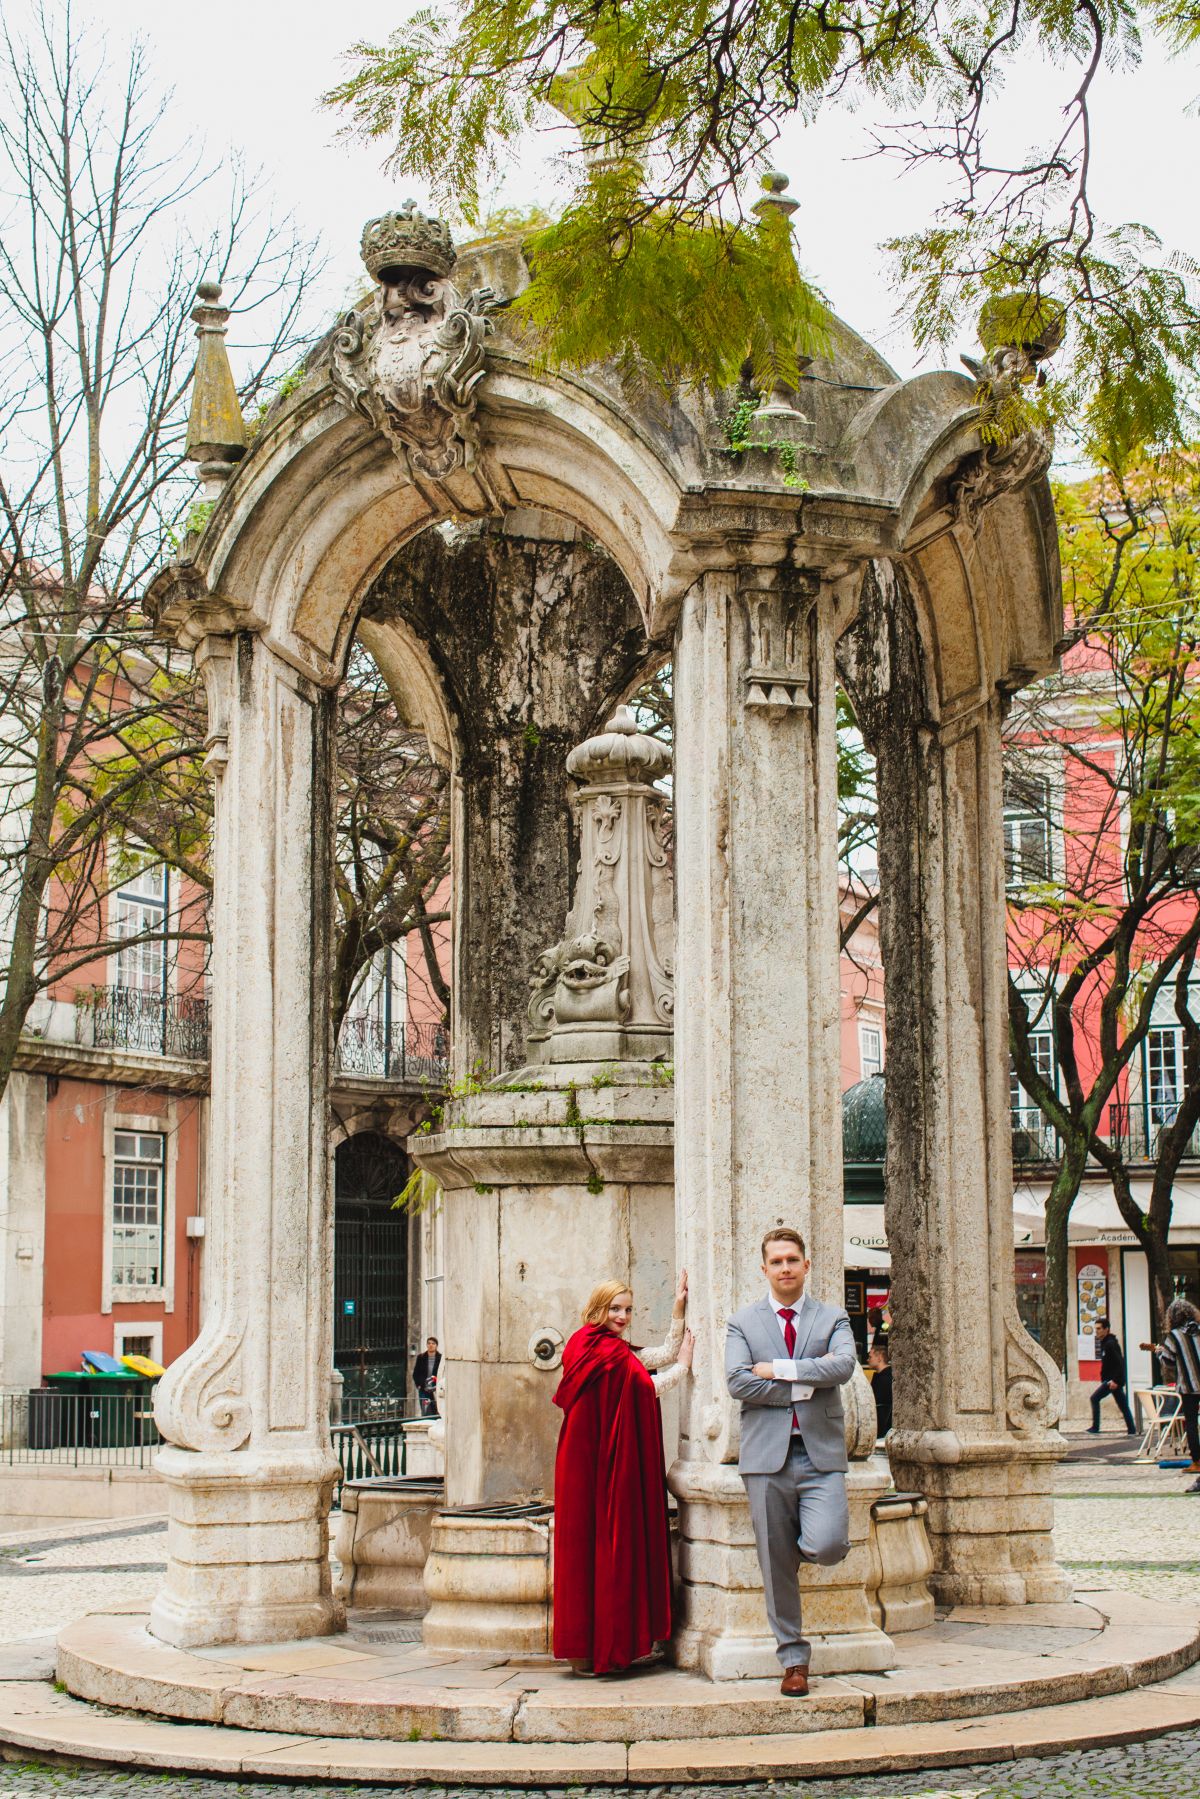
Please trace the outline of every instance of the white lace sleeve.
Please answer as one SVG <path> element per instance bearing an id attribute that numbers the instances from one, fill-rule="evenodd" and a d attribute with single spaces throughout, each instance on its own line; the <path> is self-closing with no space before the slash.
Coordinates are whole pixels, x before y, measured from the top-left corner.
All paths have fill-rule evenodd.
<path id="1" fill-rule="evenodd" d="M 684 1365 L 676 1361 L 662 1372 L 654 1375 L 653 1379 L 657 1394 L 660 1398 L 681 1382 L 689 1371 Z"/>
<path id="2" fill-rule="evenodd" d="M 685 1325 L 684 1319 L 672 1316 L 668 1338 L 661 1346 L 641 1349 L 637 1352 L 640 1360 L 648 1370 L 653 1371 L 664 1368 L 675 1361 L 682 1341 Z"/>

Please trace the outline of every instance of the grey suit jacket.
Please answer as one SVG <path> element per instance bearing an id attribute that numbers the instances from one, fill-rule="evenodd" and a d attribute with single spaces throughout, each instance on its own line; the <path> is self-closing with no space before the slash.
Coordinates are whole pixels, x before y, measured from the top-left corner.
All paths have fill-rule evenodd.
<path id="1" fill-rule="evenodd" d="M 727 1324 L 726 1373 L 729 1392 L 742 1403 L 739 1466 L 741 1473 L 776 1473 L 787 1460 L 792 1429 L 791 1383 L 785 1380 L 764 1380 L 752 1374 L 754 1364 L 788 1357 L 782 1329 L 768 1297 L 736 1312 Z M 838 1388 L 852 1377 L 857 1358 L 854 1337 L 846 1312 L 804 1295 L 795 1320 L 796 1340 L 794 1355 L 798 1382 L 813 1387 L 812 1397 L 794 1404 L 808 1456 L 818 1471 L 847 1470 L 843 1408 Z"/>

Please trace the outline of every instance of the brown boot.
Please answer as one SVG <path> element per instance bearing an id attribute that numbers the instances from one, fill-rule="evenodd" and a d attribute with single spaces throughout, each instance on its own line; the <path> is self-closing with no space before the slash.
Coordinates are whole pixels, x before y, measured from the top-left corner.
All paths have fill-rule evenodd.
<path id="1" fill-rule="evenodd" d="M 783 1695 L 793 1697 L 807 1696 L 809 1691 L 808 1668 L 803 1665 L 794 1665 L 785 1671 L 780 1690 Z"/>

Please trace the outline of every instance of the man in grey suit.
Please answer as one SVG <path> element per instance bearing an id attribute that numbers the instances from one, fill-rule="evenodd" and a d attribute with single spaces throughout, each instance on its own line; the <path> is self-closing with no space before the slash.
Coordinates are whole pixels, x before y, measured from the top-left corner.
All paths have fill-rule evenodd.
<path id="1" fill-rule="evenodd" d="M 734 1314 L 727 1326 L 726 1369 L 729 1392 L 742 1403 L 739 1468 L 747 1491 L 770 1623 L 784 1671 L 781 1692 L 792 1697 L 807 1694 L 811 1646 L 802 1635 L 798 1571 L 801 1560 L 828 1566 L 843 1560 L 849 1551 L 844 1414 L 838 1389 L 852 1377 L 858 1356 L 847 1312 L 803 1294 L 811 1265 L 800 1233 L 782 1227 L 767 1233 L 761 1248 L 768 1294 Z"/>

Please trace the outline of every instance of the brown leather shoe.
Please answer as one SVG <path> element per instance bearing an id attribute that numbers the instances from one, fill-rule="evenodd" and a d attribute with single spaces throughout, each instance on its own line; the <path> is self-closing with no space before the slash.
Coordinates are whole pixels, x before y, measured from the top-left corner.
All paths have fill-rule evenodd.
<path id="1" fill-rule="evenodd" d="M 807 1696 L 809 1691 L 808 1668 L 803 1665 L 795 1665 L 787 1669 L 781 1682 L 780 1690 L 783 1695 L 793 1697 Z"/>

